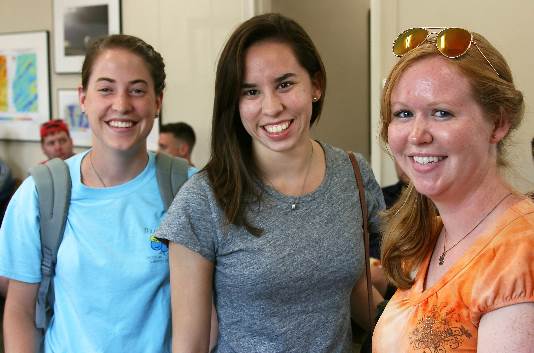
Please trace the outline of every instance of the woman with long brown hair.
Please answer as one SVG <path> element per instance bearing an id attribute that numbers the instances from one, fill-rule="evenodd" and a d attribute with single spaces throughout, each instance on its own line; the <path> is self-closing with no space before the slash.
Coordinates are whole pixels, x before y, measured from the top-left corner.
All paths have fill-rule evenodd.
<path id="1" fill-rule="evenodd" d="M 177 196 L 157 235 L 170 240 L 170 253 L 173 323 L 173 352 L 207 352 L 208 348 L 212 295 L 216 306 L 219 322 L 218 352 L 351 352 L 351 315 L 364 328 L 367 323 L 367 292 L 365 284 L 361 210 L 352 165 L 346 152 L 311 138 L 310 128 L 319 118 L 325 97 L 326 75 L 321 59 L 310 38 L 297 22 L 277 14 L 268 14 L 255 17 L 239 26 L 230 37 L 221 55 L 217 68 L 213 117 L 211 158 L 206 168 L 188 182 Z M 365 186 L 371 229 L 378 231 L 378 213 L 384 206 L 381 191 L 364 159 L 357 155 Z"/>

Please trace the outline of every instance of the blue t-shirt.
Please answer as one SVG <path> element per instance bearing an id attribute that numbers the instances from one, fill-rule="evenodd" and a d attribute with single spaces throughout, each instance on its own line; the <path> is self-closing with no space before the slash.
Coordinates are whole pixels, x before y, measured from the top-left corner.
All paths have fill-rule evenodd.
<path id="1" fill-rule="evenodd" d="M 154 153 L 150 153 L 146 168 L 135 178 L 124 184 L 108 188 L 91 188 L 81 184 L 80 167 L 84 152 L 67 160 L 72 180 L 71 200 L 63 240 L 59 249 L 54 281 L 55 297 L 54 314 L 45 336 L 45 352 L 170 352 L 170 298 L 168 256 L 168 249 L 153 236 L 165 211 L 157 183 Z M 29 177 L 21 185 L 9 205 L 0 232 L 0 275 L 23 282 L 36 283 L 41 282 L 38 197 L 33 179 Z M 195 173 L 192 167 L 188 174 Z"/>

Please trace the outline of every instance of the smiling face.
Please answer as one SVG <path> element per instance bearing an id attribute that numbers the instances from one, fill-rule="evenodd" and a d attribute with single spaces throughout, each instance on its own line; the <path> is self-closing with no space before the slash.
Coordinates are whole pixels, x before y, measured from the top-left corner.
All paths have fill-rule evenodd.
<path id="1" fill-rule="evenodd" d="M 311 114 L 313 98 L 320 98 L 321 91 L 305 69 L 300 65 L 290 46 L 284 43 L 272 41 L 262 41 L 251 46 L 246 52 L 245 61 L 244 79 L 239 106 L 241 121 L 245 129 L 252 138 L 255 154 L 289 151 L 299 146 L 308 145 Z"/>
<path id="2" fill-rule="evenodd" d="M 419 192 L 429 197 L 434 201 L 466 194 L 482 185 L 487 175 L 495 175 L 497 166 L 497 142 L 505 136 L 508 130 L 508 124 L 496 127 L 485 118 L 483 110 L 473 98 L 468 79 L 459 71 L 449 59 L 438 56 L 431 56 L 418 61 L 406 69 L 393 89 L 391 96 L 391 121 L 388 127 L 388 143 L 396 160 Z"/>
<path id="3" fill-rule="evenodd" d="M 98 149 L 103 148 L 121 151 L 146 151 L 146 139 L 153 125 L 155 116 L 160 111 L 162 97 L 155 94 L 154 83 L 146 64 L 140 56 L 136 55 L 125 49 L 106 49 L 95 60 L 87 86 L 87 90 L 79 89 L 80 103 L 88 118 L 93 135 L 93 148 Z"/>

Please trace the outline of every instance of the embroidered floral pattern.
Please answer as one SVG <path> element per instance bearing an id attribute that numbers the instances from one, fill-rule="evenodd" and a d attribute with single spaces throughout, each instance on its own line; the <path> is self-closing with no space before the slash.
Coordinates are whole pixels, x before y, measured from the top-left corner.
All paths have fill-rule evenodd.
<path id="1" fill-rule="evenodd" d="M 435 305 L 428 315 L 418 320 L 415 328 L 410 335 L 410 346 L 415 350 L 419 350 L 425 353 L 445 353 L 460 347 L 465 338 L 471 338 L 472 334 L 462 325 L 457 323 L 459 320 L 453 320 L 451 313 L 438 312 L 437 308 Z"/>

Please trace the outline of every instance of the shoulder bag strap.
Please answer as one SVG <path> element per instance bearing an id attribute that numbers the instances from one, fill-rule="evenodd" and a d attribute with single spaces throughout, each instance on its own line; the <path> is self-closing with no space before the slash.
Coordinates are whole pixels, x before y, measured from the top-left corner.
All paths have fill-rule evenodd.
<path id="1" fill-rule="evenodd" d="M 368 300 L 368 308 L 369 328 L 369 332 L 372 332 L 374 324 L 374 319 L 372 313 L 372 288 L 370 271 L 369 250 L 368 214 L 367 206 L 366 202 L 365 193 L 362 179 L 360 169 L 353 152 L 347 152 L 352 165 L 355 177 L 360 199 L 360 203 L 363 221 L 362 224 L 364 236 L 365 258 L 366 277 Z"/>
<path id="2" fill-rule="evenodd" d="M 156 158 L 156 170 L 159 190 L 166 210 L 169 208 L 174 198 L 183 184 L 187 181 L 189 164 L 184 159 L 176 157 L 172 157 L 163 153 L 157 153 Z"/>

